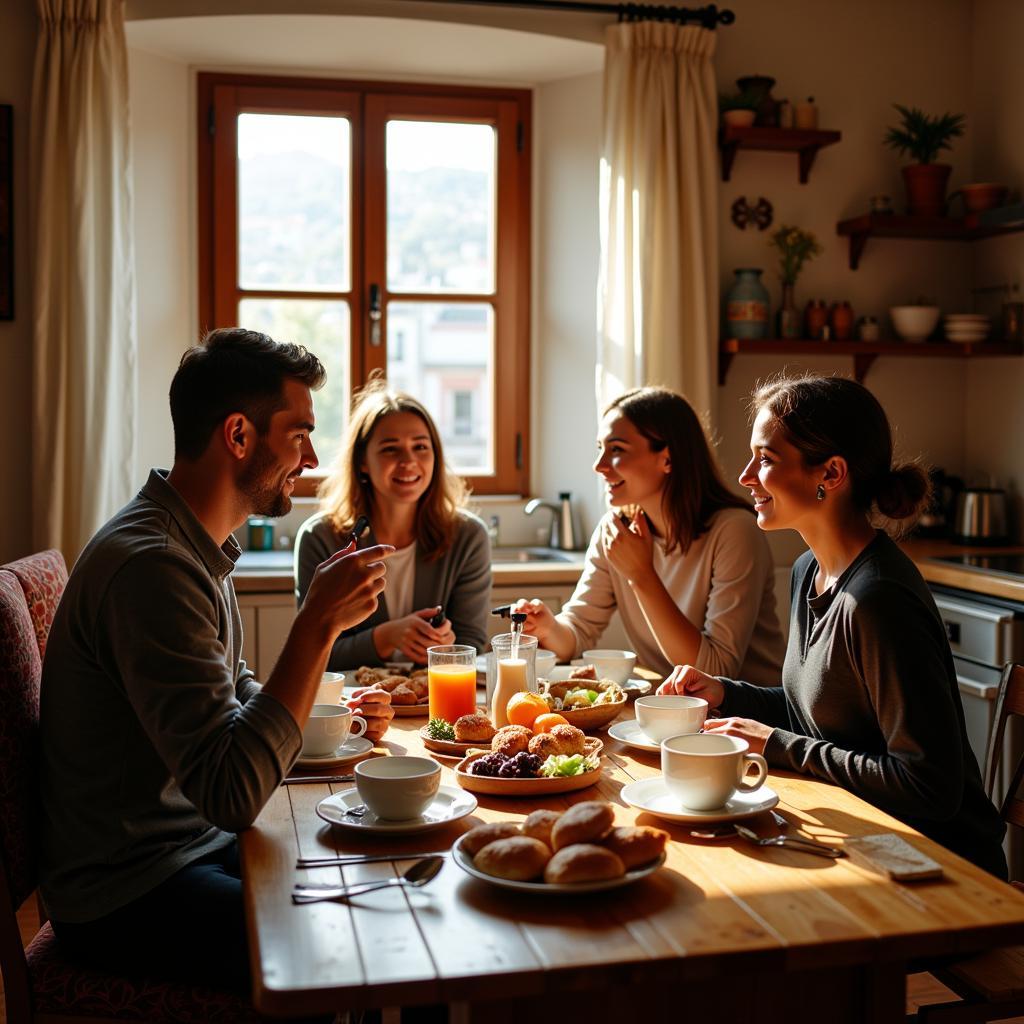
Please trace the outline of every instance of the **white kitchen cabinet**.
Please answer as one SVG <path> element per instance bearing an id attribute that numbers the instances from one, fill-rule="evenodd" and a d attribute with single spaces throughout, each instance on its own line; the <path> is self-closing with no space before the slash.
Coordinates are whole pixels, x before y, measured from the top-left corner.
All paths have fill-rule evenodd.
<path id="1" fill-rule="evenodd" d="M 273 669 L 286 640 L 296 614 L 295 596 L 289 592 L 271 593 L 239 593 L 237 598 L 243 626 L 243 649 L 242 656 L 259 681 L 264 682 Z"/>

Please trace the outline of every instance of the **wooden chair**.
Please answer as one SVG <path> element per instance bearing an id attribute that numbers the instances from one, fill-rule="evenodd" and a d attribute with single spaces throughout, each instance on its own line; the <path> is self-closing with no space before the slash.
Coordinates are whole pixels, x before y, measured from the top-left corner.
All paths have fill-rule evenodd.
<path id="1" fill-rule="evenodd" d="M 69 1024 L 76 1021 L 144 1021 L 162 1024 L 248 1024 L 262 1019 L 244 1002 L 230 993 L 166 982 L 159 979 L 118 977 L 83 968 L 64 959 L 50 924 L 45 921 L 27 948 L 23 948 L 17 920 L 18 909 L 36 890 L 36 870 L 32 837 L 33 817 L 38 804 L 35 785 L 41 668 L 48 632 L 68 575 L 64 562 L 58 551 L 48 551 L 0 566 L 0 958 L 8 1024 Z"/>
<path id="2" fill-rule="evenodd" d="M 970 1022 L 994 1021 L 1024 1015 L 1024 945 L 990 951 L 930 972 L 960 997 L 960 1001 L 919 1007 L 916 1019 L 923 1024 L 966 1024 Z M 999 775 L 1007 725 L 1012 716 L 1024 716 L 1024 666 L 1011 663 L 1004 668 L 994 710 L 995 724 L 987 753 L 984 779 L 986 791 L 993 797 Z M 1001 815 L 1009 827 L 1024 828 L 1024 757 L 1016 766 L 1001 807 Z"/>

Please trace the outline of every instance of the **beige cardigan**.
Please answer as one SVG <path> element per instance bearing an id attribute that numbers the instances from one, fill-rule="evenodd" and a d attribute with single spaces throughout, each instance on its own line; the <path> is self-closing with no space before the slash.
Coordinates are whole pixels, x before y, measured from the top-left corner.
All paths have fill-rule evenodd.
<path id="1" fill-rule="evenodd" d="M 708 530 L 692 543 L 688 551 L 666 554 L 663 542 L 654 540 L 654 570 L 682 613 L 702 632 L 702 639 L 695 666 L 703 671 L 763 685 L 780 685 L 785 646 L 775 609 L 773 565 L 768 545 L 750 512 L 733 507 L 714 514 Z M 596 645 L 617 608 L 640 665 L 666 675 L 672 666 L 651 630 L 629 582 L 609 563 L 602 540 L 604 519 L 592 536 L 584 571 L 574 593 L 557 618 L 576 634 L 576 655 Z"/>

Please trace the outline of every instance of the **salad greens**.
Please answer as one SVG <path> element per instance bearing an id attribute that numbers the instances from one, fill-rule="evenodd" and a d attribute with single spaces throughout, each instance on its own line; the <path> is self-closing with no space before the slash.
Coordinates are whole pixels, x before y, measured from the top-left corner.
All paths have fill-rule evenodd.
<path id="1" fill-rule="evenodd" d="M 599 759 L 592 755 L 574 754 L 576 755 L 553 754 L 548 756 L 538 773 L 546 777 L 563 777 L 580 775 L 599 767 Z"/>

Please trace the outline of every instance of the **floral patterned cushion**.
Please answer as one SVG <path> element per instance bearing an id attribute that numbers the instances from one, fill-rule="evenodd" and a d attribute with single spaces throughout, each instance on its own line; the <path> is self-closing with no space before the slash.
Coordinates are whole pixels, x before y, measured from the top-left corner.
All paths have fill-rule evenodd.
<path id="1" fill-rule="evenodd" d="M 70 963 L 61 957 L 56 937 L 47 923 L 39 931 L 26 950 L 35 1010 L 36 1014 L 69 1015 L 126 1021 L 137 1020 L 160 1024 L 254 1024 L 264 1019 L 237 995 L 206 988 L 194 988 L 150 979 L 115 977 Z"/>
<path id="2" fill-rule="evenodd" d="M 47 639 L 56 609 L 68 578 L 67 568 L 60 551 L 51 549 L 12 562 L 3 567 L 17 577 L 23 589 L 35 630 L 40 657 L 44 658 Z"/>
<path id="3" fill-rule="evenodd" d="M 30 826 L 32 811 L 37 803 L 33 784 L 38 737 L 39 693 L 41 662 L 34 629 L 21 584 L 12 573 L 0 566 L 0 856 L 6 869 L 15 906 L 19 906 L 35 887 L 34 867 L 32 862 Z"/>

